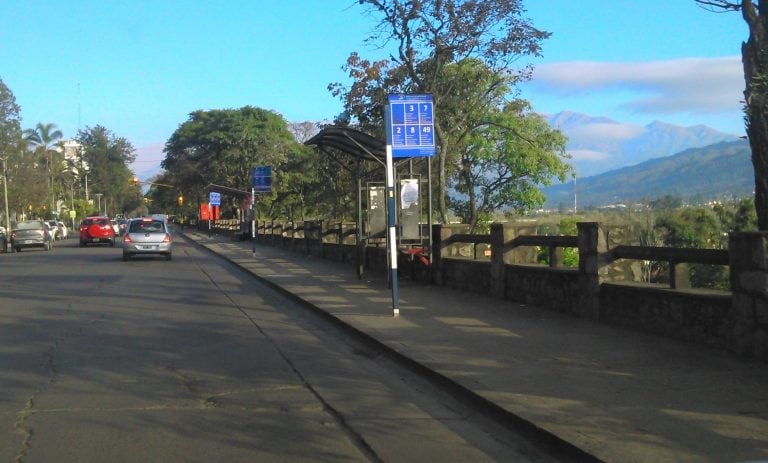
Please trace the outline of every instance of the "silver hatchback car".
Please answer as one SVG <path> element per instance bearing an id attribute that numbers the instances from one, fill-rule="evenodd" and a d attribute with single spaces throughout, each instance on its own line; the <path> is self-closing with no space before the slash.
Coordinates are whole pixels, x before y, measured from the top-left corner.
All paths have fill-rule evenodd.
<path id="1" fill-rule="evenodd" d="M 166 260 L 171 260 L 172 256 L 172 236 L 165 222 L 151 217 L 145 217 L 147 218 L 133 219 L 128 222 L 126 231 L 123 237 L 123 260 L 126 261 L 135 255 L 148 254 L 157 254 L 164 255 Z"/>

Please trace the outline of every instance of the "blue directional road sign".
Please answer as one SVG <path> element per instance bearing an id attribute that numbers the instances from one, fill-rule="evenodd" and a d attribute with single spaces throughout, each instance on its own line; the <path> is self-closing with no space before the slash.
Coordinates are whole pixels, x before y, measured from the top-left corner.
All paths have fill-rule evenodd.
<path id="1" fill-rule="evenodd" d="M 209 195 L 209 201 L 210 205 L 215 206 L 220 206 L 221 202 L 221 194 L 218 192 L 210 192 Z"/>
<path id="2" fill-rule="evenodd" d="M 387 144 L 392 146 L 392 157 L 432 157 L 435 153 L 434 122 L 434 107 L 432 95 L 425 94 L 401 95 L 389 95 L 386 116 Z"/>
<path id="3" fill-rule="evenodd" d="M 252 185 L 255 192 L 271 192 L 272 177 L 271 174 L 271 166 L 255 166 L 252 171 Z"/>

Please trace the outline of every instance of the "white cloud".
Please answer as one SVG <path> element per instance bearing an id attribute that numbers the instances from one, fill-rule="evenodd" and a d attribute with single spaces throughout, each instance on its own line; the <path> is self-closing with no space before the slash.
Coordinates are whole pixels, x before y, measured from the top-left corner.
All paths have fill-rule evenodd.
<path id="1" fill-rule="evenodd" d="M 686 113 L 714 113 L 739 111 L 742 105 L 744 82 L 741 58 L 737 56 L 714 58 L 694 58 L 649 62 L 595 62 L 579 61 L 544 64 L 536 67 L 530 84 L 542 91 L 565 95 L 575 95 L 605 91 L 630 91 L 634 96 L 627 101 L 617 102 L 616 107 L 638 113 L 663 114 Z"/>
<path id="2" fill-rule="evenodd" d="M 612 156 L 607 153 L 598 151 L 590 150 L 568 150 L 568 153 L 574 161 L 598 161 L 606 159 Z"/>
<path id="3" fill-rule="evenodd" d="M 646 131 L 646 128 L 638 125 L 618 123 L 592 123 L 577 127 L 569 131 L 569 137 L 575 139 L 598 139 L 606 141 L 622 141 L 637 137 Z"/>

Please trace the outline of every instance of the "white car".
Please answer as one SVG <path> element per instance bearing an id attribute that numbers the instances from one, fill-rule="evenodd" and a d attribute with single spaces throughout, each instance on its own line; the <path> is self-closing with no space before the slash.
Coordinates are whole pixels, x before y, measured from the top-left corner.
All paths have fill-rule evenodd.
<path id="1" fill-rule="evenodd" d="M 66 227 L 62 222 L 54 220 L 50 220 L 46 222 L 50 229 L 51 234 L 54 240 L 64 240 L 67 236 L 67 231 Z"/>
<path id="2" fill-rule="evenodd" d="M 61 221 L 57 221 L 56 223 L 60 233 L 60 239 L 67 239 L 68 237 L 68 227 L 62 222 Z"/>

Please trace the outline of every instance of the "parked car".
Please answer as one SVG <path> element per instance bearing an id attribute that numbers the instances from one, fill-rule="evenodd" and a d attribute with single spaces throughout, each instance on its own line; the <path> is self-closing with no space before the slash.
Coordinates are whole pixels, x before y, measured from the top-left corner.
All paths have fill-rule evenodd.
<path id="1" fill-rule="evenodd" d="M 79 227 L 79 241 L 81 247 L 94 243 L 99 244 L 108 244 L 113 247 L 115 243 L 115 233 L 109 218 L 102 216 L 93 216 L 84 218 Z"/>
<path id="2" fill-rule="evenodd" d="M 57 240 L 61 239 L 59 230 L 55 220 L 50 220 L 46 222 L 48 225 L 51 231 L 54 241 Z"/>
<path id="3" fill-rule="evenodd" d="M 37 247 L 41 247 L 48 252 L 52 249 L 54 240 L 52 231 L 46 222 L 42 220 L 30 220 L 18 222 L 11 232 L 11 246 L 16 252 L 20 252 L 22 248 Z"/>
<path id="4" fill-rule="evenodd" d="M 4 253 L 8 252 L 8 238 L 7 234 L 6 229 L 5 227 L 0 226 L 0 252 Z"/>
<path id="5" fill-rule="evenodd" d="M 146 218 L 130 220 L 127 225 L 127 230 L 123 238 L 123 260 L 126 261 L 135 255 L 148 254 L 159 254 L 164 256 L 166 260 L 172 260 L 172 239 L 171 234 L 164 220 L 147 217 Z"/>
<path id="6" fill-rule="evenodd" d="M 119 229 L 119 235 L 122 236 L 126 233 L 126 231 L 128 220 L 124 218 L 117 218 L 118 225 Z"/>
<path id="7" fill-rule="evenodd" d="M 50 220 L 47 222 L 52 231 L 53 236 L 54 240 L 62 240 L 67 238 L 68 231 L 67 228 L 63 222 L 55 220 Z"/>
<path id="8" fill-rule="evenodd" d="M 68 228 L 63 222 L 59 221 L 57 221 L 57 225 L 61 234 L 62 238 L 60 239 L 67 239 L 68 237 Z"/>

